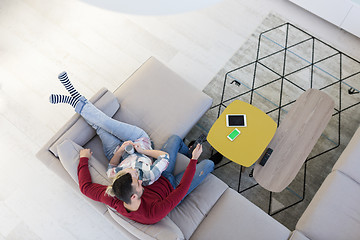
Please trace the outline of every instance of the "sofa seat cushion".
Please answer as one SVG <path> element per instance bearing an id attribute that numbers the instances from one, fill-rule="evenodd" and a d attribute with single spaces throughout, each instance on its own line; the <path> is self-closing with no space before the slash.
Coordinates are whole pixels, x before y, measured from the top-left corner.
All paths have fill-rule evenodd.
<path id="1" fill-rule="evenodd" d="M 114 92 L 122 107 L 120 111 L 113 118 L 138 126 L 147 132 L 154 143 L 156 149 L 160 149 L 170 135 L 177 134 L 183 139 L 200 118 L 210 107 L 212 103 L 212 99 L 171 70 L 163 64 L 154 58 L 150 58 Z"/>
<path id="2" fill-rule="evenodd" d="M 356 182 L 339 171 L 334 171 L 327 177 L 314 197 L 297 224 L 296 229 L 301 232 L 310 239 L 315 240 L 337 240 L 341 239 L 352 240 L 359 239 L 360 235 L 360 210 L 359 206 L 360 200 L 360 185 Z"/>
<path id="3" fill-rule="evenodd" d="M 217 201 L 228 187 L 225 183 L 210 173 L 199 186 L 195 189 L 174 209 L 168 215 L 174 222 L 182 231 L 186 239 L 189 239 L 199 225 L 207 215 Z"/>
<path id="4" fill-rule="evenodd" d="M 334 166 L 332 170 L 337 170 L 342 172 L 350 177 L 356 181 L 360 184 L 360 128 L 358 128 L 354 135 Z"/>
<path id="5" fill-rule="evenodd" d="M 65 139 L 63 142 L 58 145 L 57 149 L 61 163 L 65 169 L 69 174 L 74 181 L 78 185 L 77 169 L 79 162 L 79 152 L 83 148 L 69 139 Z M 106 173 L 106 169 L 93 155 L 89 160 L 89 169 L 93 182 L 98 183 L 104 185 L 108 185 L 112 182 L 107 178 Z M 105 204 L 91 200 L 91 199 L 84 196 L 96 209 L 102 213 L 106 213 L 106 208 Z"/>
<path id="6" fill-rule="evenodd" d="M 100 163 L 107 169 L 109 162 L 109 161 L 105 155 L 104 153 L 103 146 L 102 142 L 99 136 L 95 135 L 97 136 L 94 137 L 88 142 L 84 145 L 84 148 L 90 148 L 93 153 L 93 155 L 98 161 Z"/>
<path id="7" fill-rule="evenodd" d="M 139 239 L 144 240 L 181 240 L 185 239 L 183 233 L 173 221 L 167 216 L 157 223 L 152 225 L 147 225 L 141 224 L 122 216 L 115 210 L 109 208 L 109 212 L 113 219 L 118 223 L 125 229 L 133 235 Z"/>
<path id="8" fill-rule="evenodd" d="M 92 127 L 77 113 L 73 118 L 68 121 L 65 125 L 59 132 L 61 132 L 64 134 L 59 135 L 56 140 L 48 149 L 58 158 L 57 146 L 65 140 L 63 139 L 69 139 L 73 141 L 78 145 L 83 146 L 91 139 L 97 134 Z M 104 88 L 103 88 L 89 100 L 98 108 L 102 111 L 108 116 L 112 117 L 120 107 L 120 105 L 118 101 L 112 93 Z"/>
<path id="9" fill-rule="evenodd" d="M 190 239 L 202 239 L 206 240 L 219 239 L 232 239 L 271 240 L 286 240 L 290 237 L 290 232 L 286 227 L 282 225 L 244 197 L 232 189 L 228 188 L 217 202 L 210 212 Z"/>

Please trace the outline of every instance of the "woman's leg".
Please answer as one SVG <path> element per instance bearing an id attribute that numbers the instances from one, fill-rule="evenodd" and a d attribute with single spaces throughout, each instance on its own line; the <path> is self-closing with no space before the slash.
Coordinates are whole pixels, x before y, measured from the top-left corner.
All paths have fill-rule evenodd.
<path id="1" fill-rule="evenodd" d="M 110 117 L 105 114 L 100 110 L 93 105 L 93 104 L 83 97 L 81 97 L 75 109 L 75 111 L 79 113 L 90 125 L 95 125 L 101 128 L 123 141 L 129 140 L 134 141 L 142 137 L 149 138 L 146 132 L 140 128 L 136 126 L 121 122 L 114 119 Z"/>
<path id="2" fill-rule="evenodd" d="M 69 79 L 66 72 L 61 72 L 58 77 L 59 79 L 71 96 L 67 96 L 55 94 L 51 94 L 49 101 L 54 104 L 61 103 L 67 103 L 73 106 L 76 112 L 81 114 L 86 121 L 94 128 L 101 139 L 103 144 L 104 152 L 109 160 L 112 158 L 115 148 L 119 145 L 124 141 L 129 140 L 135 141 L 137 139 L 144 137 L 149 138 L 145 131 L 137 127 L 117 121 L 111 118 L 102 112 L 98 109 L 84 97 L 74 88 Z"/>
<path id="3" fill-rule="evenodd" d="M 117 147 L 123 143 L 123 141 L 122 141 L 116 137 L 99 127 L 95 125 L 91 125 L 96 131 L 97 134 L 100 138 L 103 146 L 103 150 L 105 155 L 109 161 L 111 160 L 114 155 L 114 152 Z"/>
<path id="4" fill-rule="evenodd" d="M 74 88 L 69 79 L 66 72 L 63 72 L 58 75 L 58 78 L 63 85 L 70 94 L 72 96 L 68 96 L 56 94 L 51 94 L 49 101 L 54 104 L 61 103 L 67 103 L 71 105 L 75 108 L 77 104 L 79 99 L 82 95 Z"/>
<path id="5" fill-rule="evenodd" d="M 162 174 L 162 175 L 168 179 L 174 188 L 177 186 L 173 173 L 175 166 L 177 154 L 179 152 L 189 157 L 191 157 L 189 150 L 189 149 L 185 144 L 180 137 L 176 135 L 172 135 L 166 142 L 161 149 L 163 151 L 168 153 L 169 155 L 169 164 L 167 168 Z"/>

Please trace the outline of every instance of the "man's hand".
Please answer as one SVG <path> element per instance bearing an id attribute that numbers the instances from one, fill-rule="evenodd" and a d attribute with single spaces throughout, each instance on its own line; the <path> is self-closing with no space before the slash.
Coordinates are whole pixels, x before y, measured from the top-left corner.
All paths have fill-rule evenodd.
<path id="1" fill-rule="evenodd" d="M 200 156 L 202 152 L 202 146 L 201 144 L 197 144 L 196 148 L 193 150 L 192 155 L 192 159 L 193 159 L 197 160 Z"/>
<path id="2" fill-rule="evenodd" d="M 85 157 L 89 159 L 90 159 L 90 158 L 92 154 L 91 150 L 89 149 L 84 149 L 80 150 L 80 158 Z"/>

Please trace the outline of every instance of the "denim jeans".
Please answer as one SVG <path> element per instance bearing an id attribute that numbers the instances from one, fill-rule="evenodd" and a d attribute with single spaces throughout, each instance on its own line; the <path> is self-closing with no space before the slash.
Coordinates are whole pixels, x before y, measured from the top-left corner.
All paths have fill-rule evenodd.
<path id="1" fill-rule="evenodd" d="M 164 145 L 161 150 L 167 152 L 169 155 L 169 164 L 166 170 L 161 174 L 166 177 L 174 188 L 179 184 L 183 176 L 184 172 L 181 173 L 175 176 L 173 174 L 174 169 L 177 155 L 178 152 L 183 154 L 190 158 L 191 158 L 191 154 L 188 148 L 179 136 L 173 134 L 167 141 Z M 207 160 L 203 160 L 196 165 L 196 171 L 190 187 L 186 195 L 186 196 L 198 186 L 205 178 L 208 174 L 214 170 L 214 162 L 206 159 Z"/>
<path id="2" fill-rule="evenodd" d="M 102 142 L 105 155 L 110 161 L 113 156 L 115 148 L 120 145 L 125 141 L 129 140 L 134 141 L 140 138 L 144 137 L 149 138 L 148 134 L 140 128 L 129 124 L 118 121 L 108 116 L 83 97 L 81 97 L 78 104 L 76 106 L 75 111 L 81 115 L 88 123 L 91 126 L 95 129 L 97 134 L 100 138 Z"/>

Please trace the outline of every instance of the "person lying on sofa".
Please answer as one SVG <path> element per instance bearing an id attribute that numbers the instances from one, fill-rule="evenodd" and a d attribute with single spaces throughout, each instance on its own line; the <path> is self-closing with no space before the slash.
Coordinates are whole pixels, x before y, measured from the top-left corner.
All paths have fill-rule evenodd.
<path id="1" fill-rule="evenodd" d="M 172 175 L 173 167 L 168 167 L 157 181 L 151 185 L 145 187 L 141 186 L 141 181 L 132 169 L 126 169 L 118 173 L 117 177 L 111 186 L 106 186 L 98 184 L 92 182 L 88 166 L 88 160 L 92 154 L 90 149 L 83 149 L 80 153 L 80 160 L 78 168 L 79 186 L 82 193 L 92 199 L 104 203 L 113 208 L 122 215 L 130 219 L 143 224 L 153 224 L 158 222 L 166 216 L 173 209 L 193 190 L 197 187 L 214 168 L 214 163 L 210 160 L 203 160 L 197 164 L 200 155 L 202 151 L 202 147 L 199 143 L 192 153 L 192 157 L 185 171 L 177 176 Z M 177 141 L 183 141 L 177 136 L 171 136 Z M 175 166 L 175 161 L 170 160 L 171 162 L 169 165 Z M 175 186 L 170 183 L 174 182 Z M 169 159 L 177 159 L 171 157 Z"/>
<path id="2" fill-rule="evenodd" d="M 108 186 L 92 183 L 91 176 L 88 167 L 88 161 L 92 153 L 89 149 L 85 149 L 80 152 L 80 159 L 78 168 L 79 186 L 82 193 L 94 200 L 102 202 L 115 209 L 121 214 L 135 221 L 145 224 L 152 224 L 158 222 L 163 218 L 175 207 L 180 203 L 183 198 L 199 185 L 202 181 L 214 168 L 214 163 L 209 160 L 204 160 L 197 164 L 197 160 L 202 151 L 202 146 L 198 145 L 192 153 L 192 159 L 184 172 L 174 176 L 173 171 L 175 167 L 176 157 L 178 152 L 182 153 L 190 157 L 189 149 L 179 136 L 174 135 L 170 137 L 159 152 L 160 155 L 169 152 L 168 162 L 168 166 L 162 173 L 158 180 L 150 186 L 142 187 L 144 178 L 140 179 L 139 169 L 131 168 L 127 168 L 120 171 L 115 178 L 112 185 Z M 120 140 L 116 138 L 113 134 L 120 134 L 120 135 L 138 132 L 136 136 L 130 136 L 130 141 L 134 141 L 135 150 L 145 153 L 146 149 L 137 140 L 142 138 L 149 139 L 146 133 L 138 127 L 119 122 L 107 116 L 95 107 L 75 90 L 67 77 L 66 73 L 61 73 L 59 78 L 69 92 L 71 96 L 57 95 L 52 94 L 50 97 L 50 103 L 68 103 L 74 107 L 76 111 L 87 120 L 90 125 L 94 127 L 101 138 L 109 139 L 109 142 L 113 141 L 118 142 L 109 149 L 104 146 L 105 153 L 111 155 L 118 145 Z M 125 132 L 113 133 L 118 130 L 109 128 L 113 124 L 120 124 L 120 129 Z M 111 158 L 111 159 L 127 145 L 124 142 Z M 98 125 L 104 121 L 108 121 L 112 124 L 104 124 L 103 128 Z"/>
<path id="3" fill-rule="evenodd" d="M 162 172 L 166 169 L 169 163 L 169 158 L 167 152 L 152 149 L 150 139 L 147 133 L 142 129 L 138 127 L 115 120 L 105 114 L 97 108 L 77 91 L 72 85 L 68 77 L 66 72 L 61 72 L 58 77 L 59 79 L 71 96 L 68 96 L 52 94 L 49 99 L 51 103 L 68 103 L 74 107 L 76 112 L 80 114 L 87 122 L 91 126 L 95 129 L 102 142 L 103 146 L 104 152 L 109 161 L 107 174 L 109 178 L 115 177 L 116 173 L 124 169 L 129 168 L 135 169 L 144 186 L 150 185 L 160 177 Z M 125 153 L 125 146 L 132 145 L 136 151 L 132 154 Z M 153 164 L 151 157 L 157 159 Z"/>

